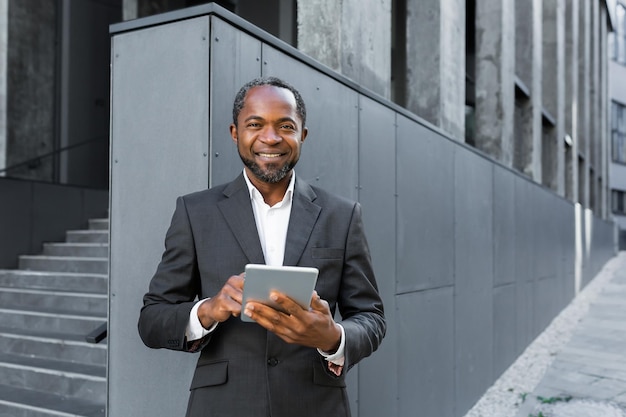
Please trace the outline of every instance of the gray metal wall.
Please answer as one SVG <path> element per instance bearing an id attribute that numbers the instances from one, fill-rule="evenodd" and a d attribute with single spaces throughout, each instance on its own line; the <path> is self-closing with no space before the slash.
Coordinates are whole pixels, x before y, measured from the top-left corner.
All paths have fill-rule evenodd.
<path id="1" fill-rule="evenodd" d="M 142 297 L 163 251 L 163 238 L 178 195 L 230 180 L 243 169 L 228 133 L 233 95 L 243 83 L 258 75 L 277 75 L 296 85 L 307 103 L 309 133 L 297 171 L 301 178 L 362 202 L 375 268 L 389 323 L 388 334 L 380 350 L 351 371 L 349 384 L 354 416 L 402 416 L 419 414 L 445 417 L 462 415 L 572 298 L 575 292 L 575 206 L 461 144 L 456 143 L 407 112 L 372 95 L 233 16 L 210 7 L 193 9 L 200 16 L 163 15 L 163 23 L 151 19 L 113 28 L 110 329 L 109 334 L 109 416 L 147 415 L 158 416 L 183 415 L 195 355 L 145 349 L 137 335 L 136 324 Z M 600 265 L 613 254 L 611 225 L 596 220 L 593 246 L 606 249 L 590 253 L 588 265 Z"/>
<path id="2" fill-rule="evenodd" d="M 16 268 L 18 264 L 18 255 L 41 253 L 43 242 L 63 241 L 67 230 L 87 227 L 87 220 L 91 218 L 107 217 L 108 191 L 25 180 L 0 178 L 0 268 Z"/>

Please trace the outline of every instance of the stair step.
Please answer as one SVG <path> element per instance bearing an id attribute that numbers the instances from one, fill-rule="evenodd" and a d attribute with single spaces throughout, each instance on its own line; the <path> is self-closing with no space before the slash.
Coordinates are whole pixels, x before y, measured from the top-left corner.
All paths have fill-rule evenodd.
<path id="1" fill-rule="evenodd" d="M 9 329 L 0 327 L 0 352 L 31 357 L 46 358 L 91 365 L 106 366 L 107 356 L 107 346 L 106 339 L 97 344 L 87 343 L 83 337 L 76 335 L 46 332 L 37 332 L 30 329 Z"/>
<path id="2" fill-rule="evenodd" d="M 109 235 L 108 230 L 75 230 L 73 231 L 66 231 L 66 242 L 71 243 L 109 243 Z"/>
<path id="3" fill-rule="evenodd" d="M 108 258 L 108 252 L 109 248 L 107 243 L 44 243 L 43 248 L 43 255 L 54 256 L 85 257 Z"/>
<path id="4" fill-rule="evenodd" d="M 72 230 L 66 232 L 66 242 L 45 242 L 42 255 L 19 256 L 19 270 L 0 270 L 0 417 L 57 417 L 61 416 L 106 417 L 106 383 L 107 339 L 95 344 L 86 342 L 86 336 L 107 322 L 108 296 L 109 219 L 90 219 L 89 230 Z"/>
<path id="5" fill-rule="evenodd" d="M 91 219 L 88 221 L 90 230 L 107 230 L 108 232 L 109 226 L 109 219 L 107 218 L 102 218 L 100 219 Z"/>
<path id="6" fill-rule="evenodd" d="M 19 269 L 28 270 L 48 271 L 59 272 L 72 272 L 95 273 L 106 274 L 108 270 L 108 258 L 80 257 L 56 256 L 34 255 L 24 255 L 19 257 Z"/>
<path id="7" fill-rule="evenodd" d="M 108 291 L 108 276 L 104 274 L 73 273 L 67 272 L 28 271 L 21 270 L 0 270 L 0 286 L 6 287 L 17 288 L 49 289 L 52 290 L 78 290 L 90 293 L 99 293 L 106 294 Z"/>
<path id="8" fill-rule="evenodd" d="M 12 328 L 20 328 L 29 329 L 35 331 L 47 331 L 72 334 L 84 337 L 106 321 L 106 317 L 99 316 L 89 312 L 71 312 L 54 309 L 40 309 L 43 311 L 32 311 L 21 309 L 2 307 L 0 310 L 0 321 L 3 327 Z"/>
<path id="9" fill-rule="evenodd" d="M 47 290 L 0 287 L 0 305 L 6 308 L 10 308 L 33 309 L 38 310 L 42 308 L 51 308 L 62 309 L 69 312 L 77 312 L 90 311 L 98 315 L 106 316 L 108 309 L 108 299 L 106 294 L 98 294 L 78 292 L 66 292 Z"/>
<path id="10" fill-rule="evenodd" d="M 73 363 L 56 360 L 0 353 L 0 380 L 4 384 L 18 388 L 50 393 L 72 398 L 79 398 L 104 404 L 106 400 L 106 367 Z"/>
<path id="11" fill-rule="evenodd" d="M 53 394 L 27 390 L 5 385 L 0 385 L 0 416 L 13 417 L 101 417 L 105 417 L 105 403 L 99 404 L 92 401 L 65 397 Z"/>

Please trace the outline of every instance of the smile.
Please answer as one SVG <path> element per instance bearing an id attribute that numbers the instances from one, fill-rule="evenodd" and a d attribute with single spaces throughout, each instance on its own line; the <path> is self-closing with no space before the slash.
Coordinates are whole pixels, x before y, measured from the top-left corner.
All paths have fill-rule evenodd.
<path id="1" fill-rule="evenodd" d="M 282 156 L 282 154 L 278 153 L 257 153 L 258 156 L 263 157 L 270 158 L 274 158 Z"/>

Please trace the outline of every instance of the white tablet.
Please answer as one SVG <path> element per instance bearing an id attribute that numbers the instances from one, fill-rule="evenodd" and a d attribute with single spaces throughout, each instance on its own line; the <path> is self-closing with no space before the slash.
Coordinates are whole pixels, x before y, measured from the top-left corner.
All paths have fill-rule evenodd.
<path id="1" fill-rule="evenodd" d="M 283 266 L 272 266 L 256 264 L 248 264 L 245 268 L 245 279 L 243 292 L 242 309 L 249 300 L 257 301 L 270 306 L 278 310 L 282 310 L 277 304 L 270 300 L 270 292 L 274 290 L 284 293 L 294 300 L 304 308 L 308 309 L 319 271 L 315 268 L 307 267 Z M 242 312 L 241 317 L 243 321 L 253 322 L 253 320 Z"/>

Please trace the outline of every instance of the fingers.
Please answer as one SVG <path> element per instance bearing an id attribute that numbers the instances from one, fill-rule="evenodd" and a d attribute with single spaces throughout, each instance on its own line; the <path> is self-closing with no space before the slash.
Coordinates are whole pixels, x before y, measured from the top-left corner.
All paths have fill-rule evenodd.
<path id="1" fill-rule="evenodd" d="M 288 318 L 290 316 L 269 306 L 256 302 L 249 302 L 244 307 L 243 315 L 245 314 L 261 325 L 269 330 L 274 330 L 276 326 L 280 326 L 284 318 Z"/>
<path id="2" fill-rule="evenodd" d="M 243 291 L 243 279 L 239 276 L 233 276 L 228 280 L 222 289 L 219 294 L 226 296 L 235 301 L 240 305 L 242 303 Z"/>
<path id="3" fill-rule="evenodd" d="M 330 309 L 327 301 L 321 298 L 317 292 L 318 291 L 313 291 L 313 292 L 310 305 L 311 305 L 311 309 L 325 314 L 330 314 Z"/>
<path id="4" fill-rule="evenodd" d="M 284 294 L 278 292 L 270 294 L 270 299 L 286 312 L 280 311 L 270 306 L 255 302 L 248 302 L 244 307 L 244 314 L 250 317 L 260 325 L 275 334 L 288 343 L 295 343 L 311 347 L 331 347 L 336 345 L 337 328 L 332 316 L 327 302 L 319 297 L 315 291 L 312 295 L 311 302 L 311 308 L 305 309 Z"/>
<path id="5" fill-rule="evenodd" d="M 270 299 L 280 307 L 284 311 L 288 313 L 288 315 L 298 315 L 306 312 L 309 309 L 304 308 L 299 304 L 295 301 L 286 295 L 282 293 L 278 292 L 272 292 L 270 295 Z"/>
<path id="6" fill-rule="evenodd" d="M 226 320 L 231 316 L 238 317 L 241 313 L 242 292 L 244 279 L 244 274 L 240 274 L 231 276 L 217 294 L 202 304 L 198 310 L 198 315 L 203 325 L 213 322 L 222 322 Z"/>

